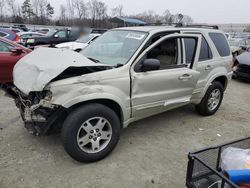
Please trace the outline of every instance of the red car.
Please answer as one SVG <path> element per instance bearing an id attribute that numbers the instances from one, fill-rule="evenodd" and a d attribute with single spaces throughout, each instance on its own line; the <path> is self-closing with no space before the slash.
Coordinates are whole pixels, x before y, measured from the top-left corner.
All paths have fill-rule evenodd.
<path id="1" fill-rule="evenodd" d="M 7 39 L 0 37 L 0 84 L 8 83 L 12 83 L 13 81 L 12 73 L 14 66 L 17 62 L 20 59 L 28 53 L 32 51 L 31 50 L 26 48 Z"/>

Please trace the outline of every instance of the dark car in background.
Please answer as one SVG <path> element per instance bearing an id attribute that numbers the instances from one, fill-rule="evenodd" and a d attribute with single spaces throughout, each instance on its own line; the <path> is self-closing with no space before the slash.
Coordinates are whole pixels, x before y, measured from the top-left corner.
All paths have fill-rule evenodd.
<path id="1" fill-rule="evenodd" d="M 234 64 L 235 65 L 234 68 L 234 76 L 232 77 L 242 79 L 250 81 L 250 48 L 247 48 L 249 49 L 240 55 L 236 57 Z"/>
<path id="2" fill-rule="evenodd" d="M 20 59 L 28 53 L 32 51 L 31 50 L 26 48 L 25 47 L 11 41 L 4 38 L 0 37 L 0 84 L 8 83 L 12 83 L 13 80 L 12 73 L 14 66 L 17 62 Z"/>
<path id="3" fill-rule="evenodd" d="M 25 46 L 28 47 L 33 48 L 38 45 L 47 45 L 51 47 L 54 47 L 55 45 L 60 43 L 74 41 L 78 39 L 80 35 L 81 34 L 79 30 L 62 29 L 64 30 L 59 30 L 54 33 L 53 33 L 50 35 L 43 36 L 39 37 L 34 37 L 30 38 L 26 41 Z"/>

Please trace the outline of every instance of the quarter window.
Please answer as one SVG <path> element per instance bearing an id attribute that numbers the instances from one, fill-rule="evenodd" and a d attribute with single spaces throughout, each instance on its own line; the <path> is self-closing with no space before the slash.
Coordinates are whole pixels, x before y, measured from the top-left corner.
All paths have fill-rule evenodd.
<path id="1" fill-rule="evenodd" d="M 225 37 L 222 33 L 209 33 L 209 35 L 215 45 L 217 50 L 221 57 L 222 55 L 222 57 L 229 56 L 230 54 L 230 49 L 228 45 L 227 39 Z"/>
<path id="2" fill-rule="evenodd" d="M 212 59 L 212 53 L 210 48 L 205 38 L 203 37 L 202 36 L 201 46 L 199 58 L 199 61 L 203 61 L 207 60 Z"/>
<path id="3" fill-rule="evenodd" d="M 185 40 L 184 38 L 185 53 L 186 59 L 186 63 L 188 64 L 192 62 L 195 50 L 196 41 L 192 38 L 186 38 Z"/>

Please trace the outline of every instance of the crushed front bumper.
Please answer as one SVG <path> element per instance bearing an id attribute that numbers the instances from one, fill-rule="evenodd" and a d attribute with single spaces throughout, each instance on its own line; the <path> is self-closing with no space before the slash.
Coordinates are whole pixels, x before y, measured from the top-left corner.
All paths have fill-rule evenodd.
<path id="1" fill-rule="evenodd" d="M 15 99 L 16 106 L 17 106 L 20 112 L 22 118 L 24 122 L 24 125 L 28 132 L 37 136 L 42 135 L 44 135 L 53 129 L 53 130 L 59 128 L 62 124 L 65 118 L 67 113 L 66 109 L 60 106 L 56 105 L 48 104 L 50 103 L 43 100 L 42 100 L 37 104 L 32 105 L 30 100 L 24 98 L 19 94 Z M 28 102 L 31 105 L 27 105 Z"/>

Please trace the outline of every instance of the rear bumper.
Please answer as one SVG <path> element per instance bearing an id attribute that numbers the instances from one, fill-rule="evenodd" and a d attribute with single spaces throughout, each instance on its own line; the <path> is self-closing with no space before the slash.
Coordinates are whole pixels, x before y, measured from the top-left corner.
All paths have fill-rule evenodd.
<path id="1" fill-rule="evenodd" d="M 249 73 L 243 72 L 237 70 L 233 73 L 237 76 L 236 77 L 250 80 L 250 71 Z"/>

